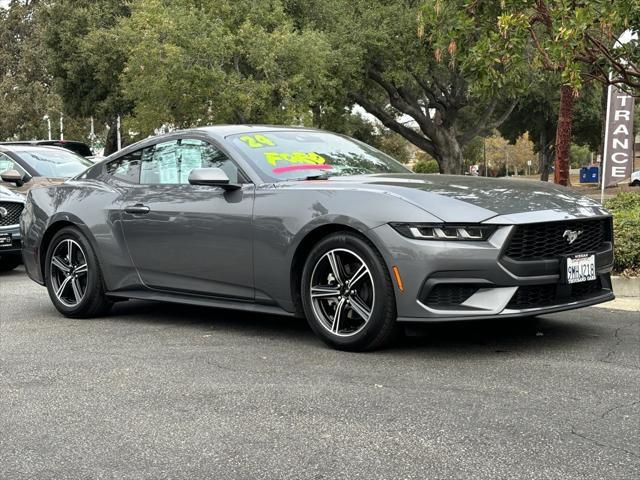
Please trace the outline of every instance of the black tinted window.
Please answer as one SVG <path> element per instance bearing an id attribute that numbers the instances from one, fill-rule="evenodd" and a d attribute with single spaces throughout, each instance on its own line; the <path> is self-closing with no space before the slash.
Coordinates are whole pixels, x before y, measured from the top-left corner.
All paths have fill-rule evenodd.
<path id="1" fill-rule="evenodd" d="M 80 155 L 85 157 L 92 156 L 93 154 L 90 149 L 86 144 L 79 142 L 53 142 L 49 144 L 60 147 L 61 147 L 74 152 Z"/>
<path id="2" fill-rule="evenodd" d="M 149 148 L 132 152 L 122 157 L 107 164 L 106 169 L 108 174 L 118 179 L 131 183 L 139 183 L 142 159 L 145 152 L 149 152 Z"/>

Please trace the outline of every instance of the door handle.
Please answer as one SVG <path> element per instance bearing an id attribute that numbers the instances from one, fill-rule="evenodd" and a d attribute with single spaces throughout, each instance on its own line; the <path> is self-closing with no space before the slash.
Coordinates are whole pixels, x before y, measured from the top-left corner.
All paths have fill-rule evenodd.
<path id="1" fill-rule="evenodd" d="M 134 205 L 128 206 L 124 208 L 125 213 L 136 214 L 145 214 L 150 212 L 150 208 L 149 207 L 142 204 L 136 204 Z"/>

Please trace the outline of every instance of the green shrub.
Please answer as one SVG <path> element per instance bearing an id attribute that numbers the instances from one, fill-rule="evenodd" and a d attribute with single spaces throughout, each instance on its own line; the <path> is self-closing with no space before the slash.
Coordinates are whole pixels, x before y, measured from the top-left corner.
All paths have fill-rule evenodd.
<path id="1" fill-rule="evenodd" d="M 430 159 L 432 160 L 420 160 L 415 164 L 413 168 L 414 172 L 419 173 L 439 173 L 439 169 L 438 164 L 436 160 Z"/>
<path id="2" fill-rule="evenodd" d="M 614 271 L 617 273 L 623 273 L 631 275 L 635 275 L 640 274 L 640 194 L 628 192 L 618 194 L 617 196 L 605 202 L 605 207 L 613 214 L 614 220 L 614 246 L 615 250 Z"/>

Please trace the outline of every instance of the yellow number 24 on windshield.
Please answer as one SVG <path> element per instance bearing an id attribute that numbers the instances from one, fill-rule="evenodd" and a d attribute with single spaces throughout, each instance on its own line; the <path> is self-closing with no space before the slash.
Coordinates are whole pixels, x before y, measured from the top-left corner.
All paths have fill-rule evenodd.
<path id="1" fill-rule="evenodd" d="M 251 148 L 262 148 L 266 146 L 275 146 L 275 143 L 267 137 L 263 135 L 259 134 L 253 135 L 244 135 L 239 139 L 244 142 Z"/>

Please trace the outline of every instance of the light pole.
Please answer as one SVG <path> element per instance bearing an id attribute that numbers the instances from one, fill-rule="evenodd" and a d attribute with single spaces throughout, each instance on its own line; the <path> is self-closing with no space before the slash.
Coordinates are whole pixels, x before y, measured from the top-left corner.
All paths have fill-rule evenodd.
<path id="1" fill-rule="evenodd" d="M 51 123 L 50 119 L 48 115 L 45 115 L 42 120 L 47 122 L 48 134 L 48 139 L 49 141 L 52 140 L 52 136 Z"/>
<path id="2" fill-rule="evenodd" d="M 484 169 L 485 177 L 488 177 L 488 169 L 486 153 L 486 137 L 483 137 L 483 151 L 484 165 Z"/>
<path id="3" fill-rule="evenodd" d="M 119 151 L 122 147 L 121 143 L 121 119 L 119 115 L 117 117 L 117 148 Z"/>

